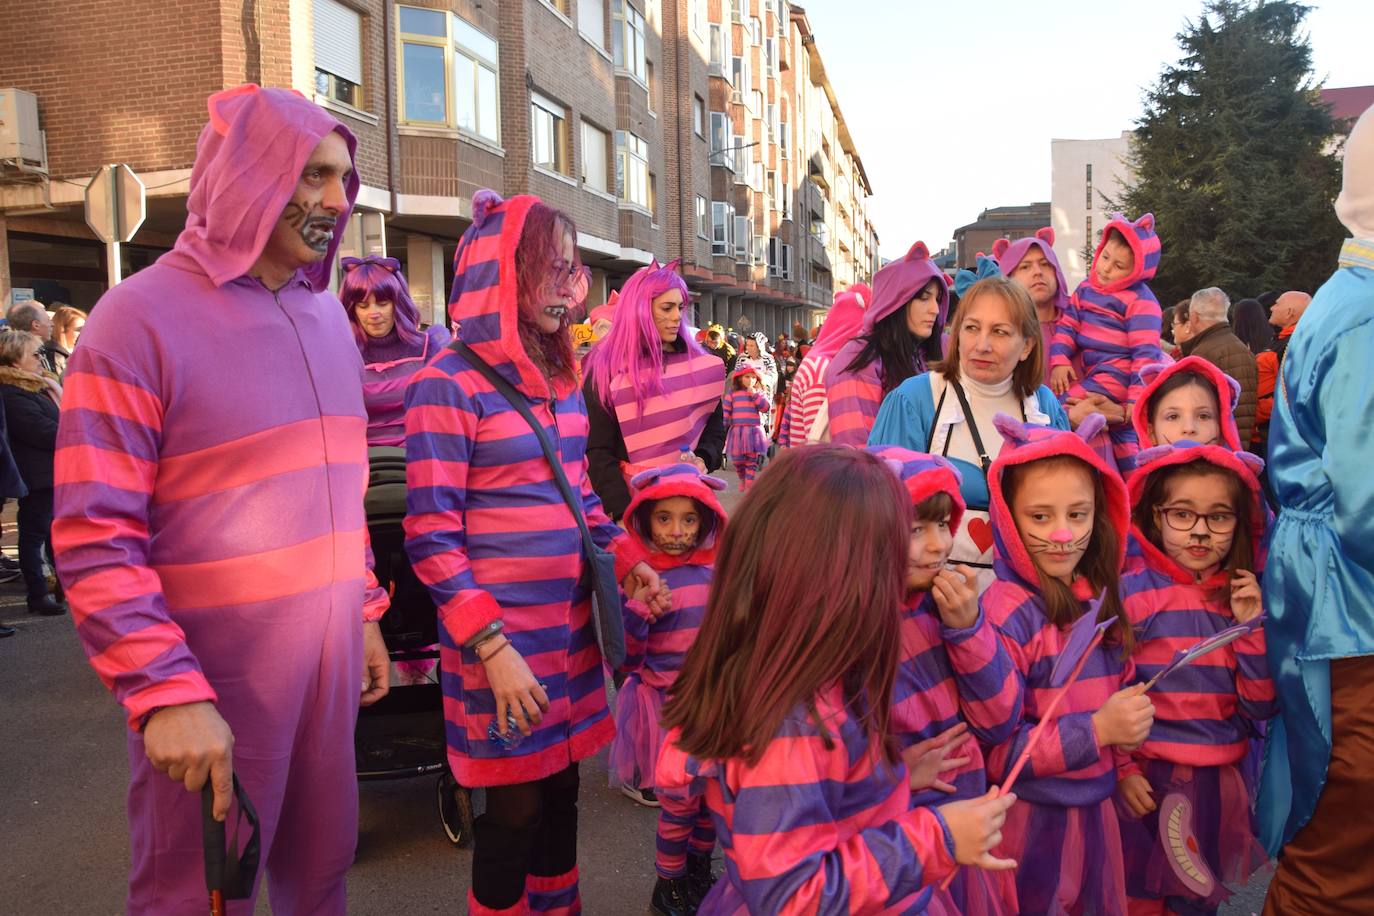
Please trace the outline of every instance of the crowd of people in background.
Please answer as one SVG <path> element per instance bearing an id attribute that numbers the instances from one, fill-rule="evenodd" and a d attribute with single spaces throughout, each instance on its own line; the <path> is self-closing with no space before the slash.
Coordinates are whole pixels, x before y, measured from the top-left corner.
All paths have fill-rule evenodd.
<path id="1" fill-rule="evenodd" d="M 609 747 L 612 781 L 636 803 L 661 809 L 643 856 L 655 864 L 651 913 L 1211 913 L 1272 854 L 1280 861 L 1265 913 L 1374 910 L 1374 880 L 1360 858 L 1374 843 L 1370 780 L 1374 627 L 1367 422 L 1374 411 L 1374 111 L 1350 135 L 1338 214 L 1351 233 L 1327 287 L 1240 300 L 1208 286 L 1164 314 L 1149 287 L 1167 247 L 1149 214 L 1108 222 L 1085 281 L 1069 291 L 1048 230 L 998 244 L 972 268 L 947 277 L 920 241 L 864 284 L 840 292 L 822 327 L 779 337 L 689 326 L 690 292 L 673 262 L 637 270 L 575 340 L 571 325 L 589 289 L 572 217 L 534 197 L 478 192 L 455 257 L 448 330 L 422 327 L 396 260 L 344 259 L 340 297 L 327 291 L 339 238 L 359 189 L 348 128 L 297 94 L 246 85 L 211 96 L 188 201 L 189 223 L 170 254 L 105 295 L 79 345 L 83 317 L 18 305 L 0 336 L 0 376 L 10 447 L 0 477 L 20 502 L 20 557 L 33 611 L 48 613 L 68 596 L 85 652 L 129 716 L 132 913 L 189 912 L 205 903 L 200 790 L 224 821 L 241 787 L 255 801 L 273 910 L 342 914 L 358 824 L 352 741 L 356 710 L 387 695 L 392 671 L 379 622 L 392 600 L 375 579 L 363 495 L 367 448 L 403 450 L 407 484 L 403 554 L 436 608 L 447 764 L 462 786 L 485 789 L 466 904 L 474 916 L 580 912 L 578 830 L 582 762 Z M 727 460 L 745 493 L 732 515 L 719 502 Z M 39 574 L 49 538 L 62 586 L 52 595 Z M 175 322 L 170 312 L 191 306 L 204 320 Z"/>

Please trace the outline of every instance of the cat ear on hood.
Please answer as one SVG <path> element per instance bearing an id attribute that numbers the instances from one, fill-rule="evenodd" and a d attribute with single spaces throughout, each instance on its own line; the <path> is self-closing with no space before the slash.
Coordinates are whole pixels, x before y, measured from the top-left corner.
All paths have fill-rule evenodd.
<path id="1" fill-rule="evenodd" d="M 1139 371 L 1139 375 L 1142 387 L 1149 386 L 1168 366 L 1162 363 L 1152 363 L 1142 367 Z"/>
<path id="2" fill-rule="evenodd" d="M 944 456 L 938 455 L 930 455 L 929 457 L 936 466 L 948 471 L 953 474 L 957 483 L 962 486 L 962 475 L 958 468 Z"/>
<path id="3" fill-rule="evenodd" d="M 911 246 L 904 259 L 909 261 L 916 260 L 927 260 L 930 256 L 928 246 L 922 241 L 918 241 Z"/>
<path id="4" fill-rule="evenodd" d="M 1147 465 L 1171 453 L 1174 447 L 1168 444 L 1164 444 L 1143 449 L 1136 455 L 1136 465 L 1137 469 L 1142 469 Z"/>
<path id="5" fill-rule="evenodd" d="M 235 106 L 227 103 L 238 97 L 255 93 L 260 91 L 260 85 L 250 82 L 211 94 L 207 99 L 207 107 L 210 124 L 218 135 L 227 137 Z"/>
<path id="6" fill-rule="evenodd" d="M 1239 382 L 1229 375 L 1223 374 L 1231 393 L 1230 408 L 1233 414 L 1239 403 L 1241 394 L 1241 387 Z"/>
<path id="7" fill-rule="evenodd" d="M 1154 229 L 1155 220 L 1152 213 L 1146 213 L 1132 224 L 1138 228 L 1150 231 Z"/>
<path id="8" fill-rule="evenodd" d="M 664 468 L 659 467 L 655 467 L 640 472 L 634 475 L 630 481 L 630 486 L 636 490 L 642 490 L 654 483 L 662 476 Z"/>
<path id="9" fill-rule="evenodd" d="M 1029 440 L 1027 426 L 1009 415 L 1002 413 L 997 413 L 994 418 L 994 427 L 1000 433 L 1007 444 L 1014 446 L 1025 445 Z"/>
<path id="10" fill-rule="evenodd" d="M 904 469 L 902 462 L 894 458 L 879 456 L 881 460 L 900 480 Z"/>
<path id="11" fill-rule="evenodd" d="M 708 474 L 703 474 L 699 476 L 701 482 L 710 489 L 718 491 L 722 491 L 726 489 L 727 485 L 726 481 Z"/>
<path id="12" fill-rule="evenodd" d="M 1257 478 L 1261 473 L 1265 466 L 1265 461 L 1259 456 L 1247 451 L 1239 451 L 1235 453 L 1238 460 L 1246 466 Z"/>
<path id="13" fill-rule="evenodd" d="M 504 203 L 503 199 L 496 191 L 489 189 L 480 189 L 474 194 L 471 205 L 473 225 L 479 228 L 484 224 L 490 211 Z"/>
<path id="14" fill-rule="evenodd" d="M 1010 246 L 1010 240 L 1006 238 L 999 238 L 993 243 L 992 250 L 994 257 L 1000 259 Z"/>
<path id="15" fill-rule="evenodd" d="M 1055 234 L 1052 227 L 1046 226 L 1036 231 L 1035 237 L 1041 240 L 1052 247 L 1055 239 Z"/>
<path id="16" fill-rule="evenodd" d="M 681 262 L 681 258 L 677 258 L 670 261 L 666 264 L 662 265 L 661 269 L 676 272 L 679 270 Z"/>
<path id="17" fill-rule="evenodd" d="M 1075 432 L 1084 442 L 1089 442 L 1106 427 L 1105 417 L 1099 413 L 1091 413 L 1078 426 Z"/>

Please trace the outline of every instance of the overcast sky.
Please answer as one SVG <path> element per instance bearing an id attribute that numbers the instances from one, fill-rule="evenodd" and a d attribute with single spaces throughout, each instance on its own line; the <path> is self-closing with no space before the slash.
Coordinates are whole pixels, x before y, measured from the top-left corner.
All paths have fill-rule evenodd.
<path id="1" fill-rule="evenodd" d="M 874 189 L 873 213 L 884 257 L 897 257 L 919 238 L 936 251 L 950 241 L 954 228 L 974 220 L 983 208 L 1050 200 L 1050 139 L 1116 137 L 1141 114 L 1143 89 L 1154 83 L 1164 64 L 1180 58 L 1176 36 L 1202 9 L 1202 0 L 1151 0 L 1122 3 L 1097 0 L 1057 0 L 1053 3 L 999 0 L 797 0 L 807 12 L 840 105 Z M 1330 87 L 1374 84 L 1374 0 L 1315 0 L 1307 21 L 1318 80 Z"/>

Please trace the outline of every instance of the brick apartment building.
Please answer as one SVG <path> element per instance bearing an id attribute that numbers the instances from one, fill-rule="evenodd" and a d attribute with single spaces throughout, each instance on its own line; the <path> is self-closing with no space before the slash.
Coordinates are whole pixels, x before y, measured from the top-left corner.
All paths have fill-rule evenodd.
<path id="1" fill-rule="evenodd" d="M 994 242 L 1002 237 L 1014 240 L 1030 236 L 1043 227 L 1050 225 L 1051 209 L 1049 202 L 1038 202 L 1033 204 L 990 208 L 981 212 L 977 220 L 955 230 L 953 243 L 955 268 L 976 268 L 976 256 L 979 252 L 990 253 Z"/>
<path id="2" fill-rule="evenodd" d="M 106 251 L 83 221 L 84 186 L 100 165 L 121 161 L 138 173 L 148 189 L 147 220 L 120 252 L 124 275 L 143 268 L 169 247 L 182 227 L 195 144 L 209 93 L 246 81 L 296 88 L 336 114 L 359 138 L 360 197 L 344 248 L 351 253 L 383 250 L 401 260 L 423 315 L 442 322 L 455 243 L 468 223 L 471 195 L 481 187 L 537 195 L 575 217 L 581 256 L 593 270 L 592 305 L 650 259 L 680 259 L 695 298 L 698 323 L 713 320 L 774 335 L 800 321 L 810 326 L 829 305 L 833 292 L 876 270 L 877 240 L 866 210 L 870 186 L 828 80 L 804 11 L 782 0 L 168 0 L 128 3 L 112 18 L 97 5 L 5 0 L 6 17 L 47 38 L 42 50 L 0 58 L 0 84 L 35 96 L 44 154 L 20 159 L 0 131 L 0 301 L 9 304 L 12 289 L 89 309 L 106 287 Z"/>

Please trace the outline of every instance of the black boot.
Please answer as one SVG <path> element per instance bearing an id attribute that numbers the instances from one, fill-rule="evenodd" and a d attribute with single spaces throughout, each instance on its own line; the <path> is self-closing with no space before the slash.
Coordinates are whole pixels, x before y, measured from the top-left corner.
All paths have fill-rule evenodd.
<path id="1" fill-rule="evenodd" d="M 708 855 L 689 854 L 687 858 L 687 878 L 696 902 L 700 904 L 715 883 L 717 879 L 712 870 L 712 858 Z"/>
<path id="2" fill-rule="evenodd" d="M 46 616 L 54 616 L 66 613 L 68 609 L 66 605 L 58 601 L 50 595 L 46 594 L 38 598 L 31 597 L 27 599 L 27 606 L 28 612 Z"/>
<path id="3" fill-rule="evenodd" d="M 658 877 L 656 882 L 651 900 L 650 913 L 656 916 L 693 916 L 697 912 L 698 902 L 692 895 L 689 878 L 668 878 Z"/>

